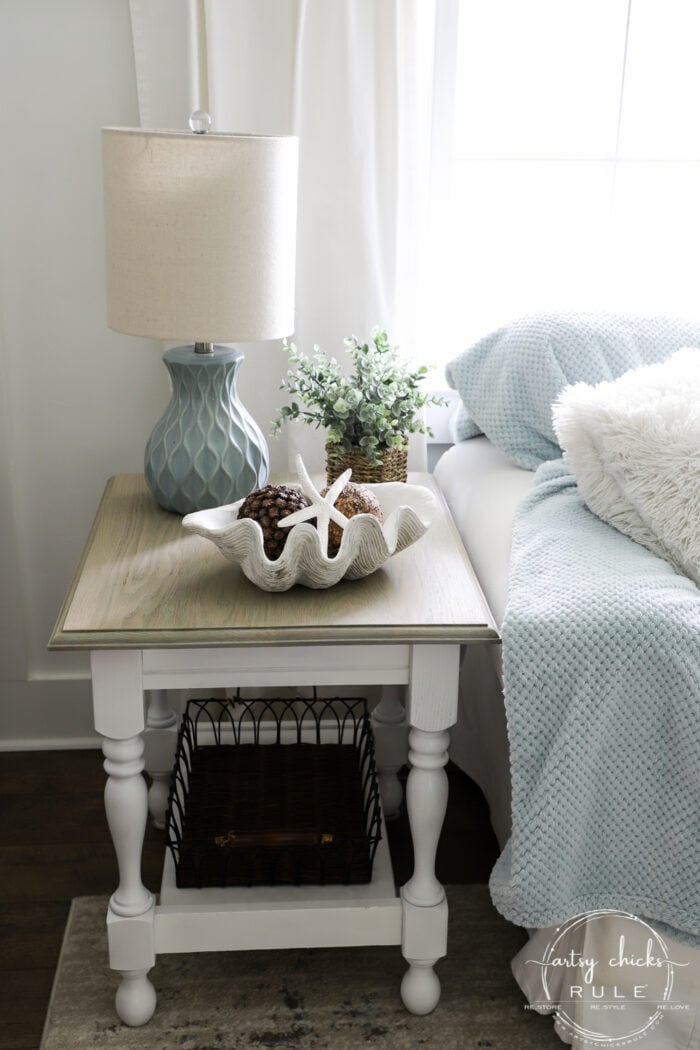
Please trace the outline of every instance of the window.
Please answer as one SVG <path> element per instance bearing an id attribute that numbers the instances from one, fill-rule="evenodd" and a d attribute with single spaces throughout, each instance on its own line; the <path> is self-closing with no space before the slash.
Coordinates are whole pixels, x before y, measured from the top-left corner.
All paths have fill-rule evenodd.
<path id="1" fill-rule="evenodd" d="M 454 85 L 454 125 L 449 154 L 450 182 L 434 227 L 432 285 L 428 292 L 440 364 L 491 329 L 523 313 L 554 309 L 597 309 L 621 312 L 671 312 L 700 315 L 700 61 L 696 52 L 700 34 L 699 0 L 459 0 Z"/>

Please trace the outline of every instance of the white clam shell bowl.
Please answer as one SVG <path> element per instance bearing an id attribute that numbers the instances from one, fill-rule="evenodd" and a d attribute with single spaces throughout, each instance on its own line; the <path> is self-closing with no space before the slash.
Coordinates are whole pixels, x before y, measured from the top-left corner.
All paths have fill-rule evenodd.
<path id="1" fill-rule="evenodd" d="M 262 530 L 257 521 L 236 517 L 243 501 L 186 515 L 182 522 L 184 528 L 212 541 L 226 558 L 240 565 L 245 577 L 265 591 L 284 591 L 297 584 L 316 589 L 329 588 L 343 578 L 358 579 L 371 574 L 389 558 L 414 543 L 424 535 L 431 523 L 437 503 L 430 490 L 422 486 L 398 482 L 365 486 L 379 499 L 383 514 L 382 523 L 372 514 L 358 514 L 350 519 L 344 529 L 342 543 L 336 555 L 331 558 L 323 549 L 315 526 L 305 521 L 293 527 L 280 557 L 271 561 L 264 552 Z"/>

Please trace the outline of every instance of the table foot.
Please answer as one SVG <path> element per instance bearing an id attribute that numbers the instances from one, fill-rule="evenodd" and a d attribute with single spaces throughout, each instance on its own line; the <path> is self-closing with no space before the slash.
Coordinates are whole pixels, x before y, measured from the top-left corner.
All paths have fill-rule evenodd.
<path id="1" fill-rule="evenodd" d="M 136 970 L 134 971 L 120 971 L 123 979 L 116 993 L 115 1004 L 117 1015 L 124 1024 L 133 1027 L 141 1026 L 147 1023 L 153 1015 L 156 1007 L 156 991 L 147 976 L 149 970 Z"/>
<path id="2" fill-rule="evenodd" d="M 402 979 L 401 988 L 401 998 L 407 1010 L 416 1015 L 425 1015 L 433 1011 L 439 1003 L 441 992 L 440 982 L 433 968 L 438 959 L 431 960 L 408 960 L 409 968 Z"/>

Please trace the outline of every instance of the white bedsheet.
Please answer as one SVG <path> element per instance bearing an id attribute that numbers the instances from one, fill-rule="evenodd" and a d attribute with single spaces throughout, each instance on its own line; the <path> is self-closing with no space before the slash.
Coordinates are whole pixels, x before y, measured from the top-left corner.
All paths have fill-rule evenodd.
<path id="1" fill-rule="evenodd" d="M 515 466 L 484 436 L 454 444 L 442 457 L 435 468 L 434 475 L 444 495 L 478 577 L 496 623 L 500 627 L 505 612 L 512 526 L 517 506 L 531 486 L 534 473 Z"/>
<path id="2" fill-rule="evenodd" d="M 516 509 L 532 483 L 533 473 L 514 466 L 485 436 L 461 442 L 447 450 L 433 472 L 448 504 L 498 627 L 502 624 L 507 598 L 512 526 Z M 450 757 L 481 787 L 489 806 L 492 824 L 502 848 L 510 834 L 510 763 L 501 682 L 500 646 L 466 646 L 460 680 L 459 719 L 451 731 Z M 655 1050 L 700 1050 L 700 953 L 669 939 L 672 957 L 687 964 L 676 971 L 678 999 L 689 1008 L 664 1016 L 662 1024 L 639 1045 Z M 536 966 L 527 966 L 526 958 L 540 958 L 555 930 L 531 931 L 530 941 L 513 961 L 513 974 L 531 1003 L 542 998 Z M 601 931 L 604 945 L 616 946 L 622 929 L 612 917 Z M 554 1026 L 564 1042 L 571 1042 L 571 1035 L 558 1023 Z"/>

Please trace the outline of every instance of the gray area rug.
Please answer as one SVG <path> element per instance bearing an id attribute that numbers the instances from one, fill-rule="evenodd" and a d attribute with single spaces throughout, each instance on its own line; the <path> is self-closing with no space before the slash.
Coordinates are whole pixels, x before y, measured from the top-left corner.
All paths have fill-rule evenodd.
<path id="1" fill-rule="evenodd" d="M 79 898 L 73 901 L 42 1044 L 42 1050 L 147 1050 L 237 1050 L 247 1048 L 358 1050 L 363 1047 L 402 1050 L 425 1047 L 440 1050 L 563 1050 L 550 1019 L 523 1008 L 523 998 L 510 971 L 510 960 L 523 943 L 524 934 L 500 918 L 492 907 L 485 885 L 448 887 L 450 914 L 448 956 L 436 966 L 442 985 L 442 1000 L 432 1015 L 418 1018 L 407 1013 L 399 999 L 399 984 L 406 966 L 397 947 L 380 947 L 162 955 L 150 975 L 158 994 L 157 1011 L 149 1024 L 135 1030 L 119 1024 L 112 1004 L 118 979 L 108 968 L 105 923 L 107 898 Z"/>

